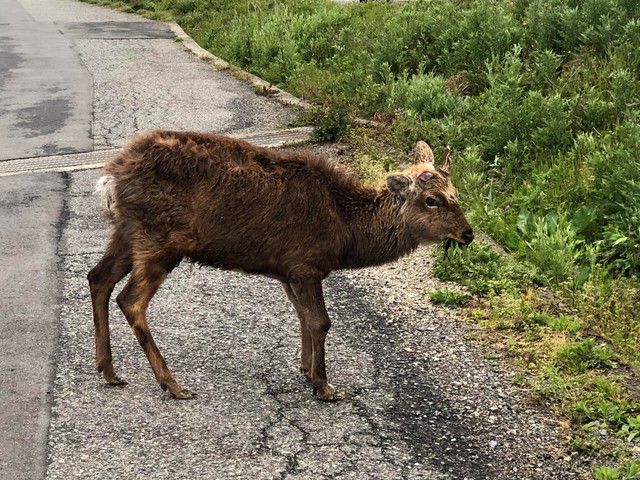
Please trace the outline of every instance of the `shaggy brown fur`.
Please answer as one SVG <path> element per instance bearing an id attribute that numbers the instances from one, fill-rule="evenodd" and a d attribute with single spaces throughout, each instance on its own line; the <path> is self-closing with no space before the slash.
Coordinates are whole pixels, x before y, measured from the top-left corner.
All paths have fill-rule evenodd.
<path id="1" fill-rule="evenodd" d="M 115 285 L 131 271 L 131 276 L 117 300 L 147 356 L 159 384 L 177 398 L 189 398 L 194 394 L 178 385 L 155 344 L 146 319 L 147 306 L 167 274 L 185 258 L 214 267 L 266 275 L 280 280 L 299 317 L 302 337 L 302 369 L 322 400 L 337 400 L 343 397 L 327 382 L 323 342 L 331 324 L 325 308 L 321 282 L 331 271 L 343 268 L 357 268 L 388 262 L 414 250 L 420 243 L 451 238 L 468 244 L 474 236 L 457 202 L 457 194 L 450 182 L 448 152 L 441 169 L 434 168 L 432 150 L 422 141 L 416 145 L 416 164 L 404 171 L 387 177 L 387 186 L 376 189 L 364 187 L 345 170 L 328 161 L 305 153 L 255 147 L 245 142 L 213 134 L 155 131 L 134 141 L 117 158 L 106 166 L 98 187 L 105 193 L 113 230 L 105 255 L 89 274 L 96 335 L 96 365 L 111 385 L 125 384 L 116 376 L 111 359 L 107 304 Z"/>

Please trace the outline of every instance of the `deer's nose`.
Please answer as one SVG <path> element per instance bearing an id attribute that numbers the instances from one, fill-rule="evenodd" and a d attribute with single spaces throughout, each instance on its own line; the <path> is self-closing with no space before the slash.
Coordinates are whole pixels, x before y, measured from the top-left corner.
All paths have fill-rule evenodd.
<path id="1" fill-rule="evenodd" d="M 467 229 L 462 233 L 462 237 L 466 245 L 470 244 L 473 240 L 474 238 L 474 234 L 472 230 L 473 229 Z"/>

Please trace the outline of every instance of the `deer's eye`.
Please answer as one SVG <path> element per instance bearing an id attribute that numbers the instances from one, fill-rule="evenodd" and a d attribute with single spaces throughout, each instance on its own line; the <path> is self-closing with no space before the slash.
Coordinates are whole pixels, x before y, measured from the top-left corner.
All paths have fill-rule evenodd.
<path id="1" fill-rule="evenodd" d="M 427 197 L 426 200 L 426 205 L 431 208 L 435 208 L 439 205 L 437 200 L 435 198 L 431 197 Z"/>

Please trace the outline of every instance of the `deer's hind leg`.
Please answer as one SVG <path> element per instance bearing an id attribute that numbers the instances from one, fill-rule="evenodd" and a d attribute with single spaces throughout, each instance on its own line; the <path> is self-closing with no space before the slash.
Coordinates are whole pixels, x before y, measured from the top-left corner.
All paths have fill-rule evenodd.
<path id="1" fill-rule="evenodd" d="M 113 385 L 124 385 L 128 383 L 118 377 L 113 366 L 110 339 L 108 306 L 110 297 L 116 284 L 132 270 L 130 245 L 116 233 L 114 233 L 102 258 L 94 268 L 87 275 L 91 294 L 95 332 L 96 364 L 98 371 L 102 373 L 108 384 Z"/>
<path id="2" fill-rule="evenodd" d="M 175 397 L 179 399 L 193 398 L 194 394 L 178 384 L 155 343 L 147 321 L 147 311 L 150 301 L 170 271 L 181 261 L 182 257 L 159 252 L 151 253 L 136 253 L 134 258 L 132 275 L 123 290 L 117 297 L 117 301 L 138 341 L 147 357 L 157 381 L 164 390 L 168 390 Z"/>

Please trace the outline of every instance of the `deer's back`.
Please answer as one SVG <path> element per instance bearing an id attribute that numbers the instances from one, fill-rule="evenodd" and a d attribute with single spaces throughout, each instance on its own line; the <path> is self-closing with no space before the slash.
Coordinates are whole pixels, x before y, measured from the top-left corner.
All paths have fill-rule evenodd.
<path id="1" fill-rule="evenodd" d="M 122 154 L 105 168 L 105 173 L 114 177 L 115 223 L 135 235 L 142 228 L 148 238 L 195 260 L 210 265 L 286 277 L 295 268 L 317 268 L 326 274 L 337 266 L 346 237 L 340 198 L 345 188 L 349 190 L 351 180 L 326 161 L 300 153 L 255 147 L 245 142 L 213 134 L 159 131 L 148 134 L 129 145 Z"/>

